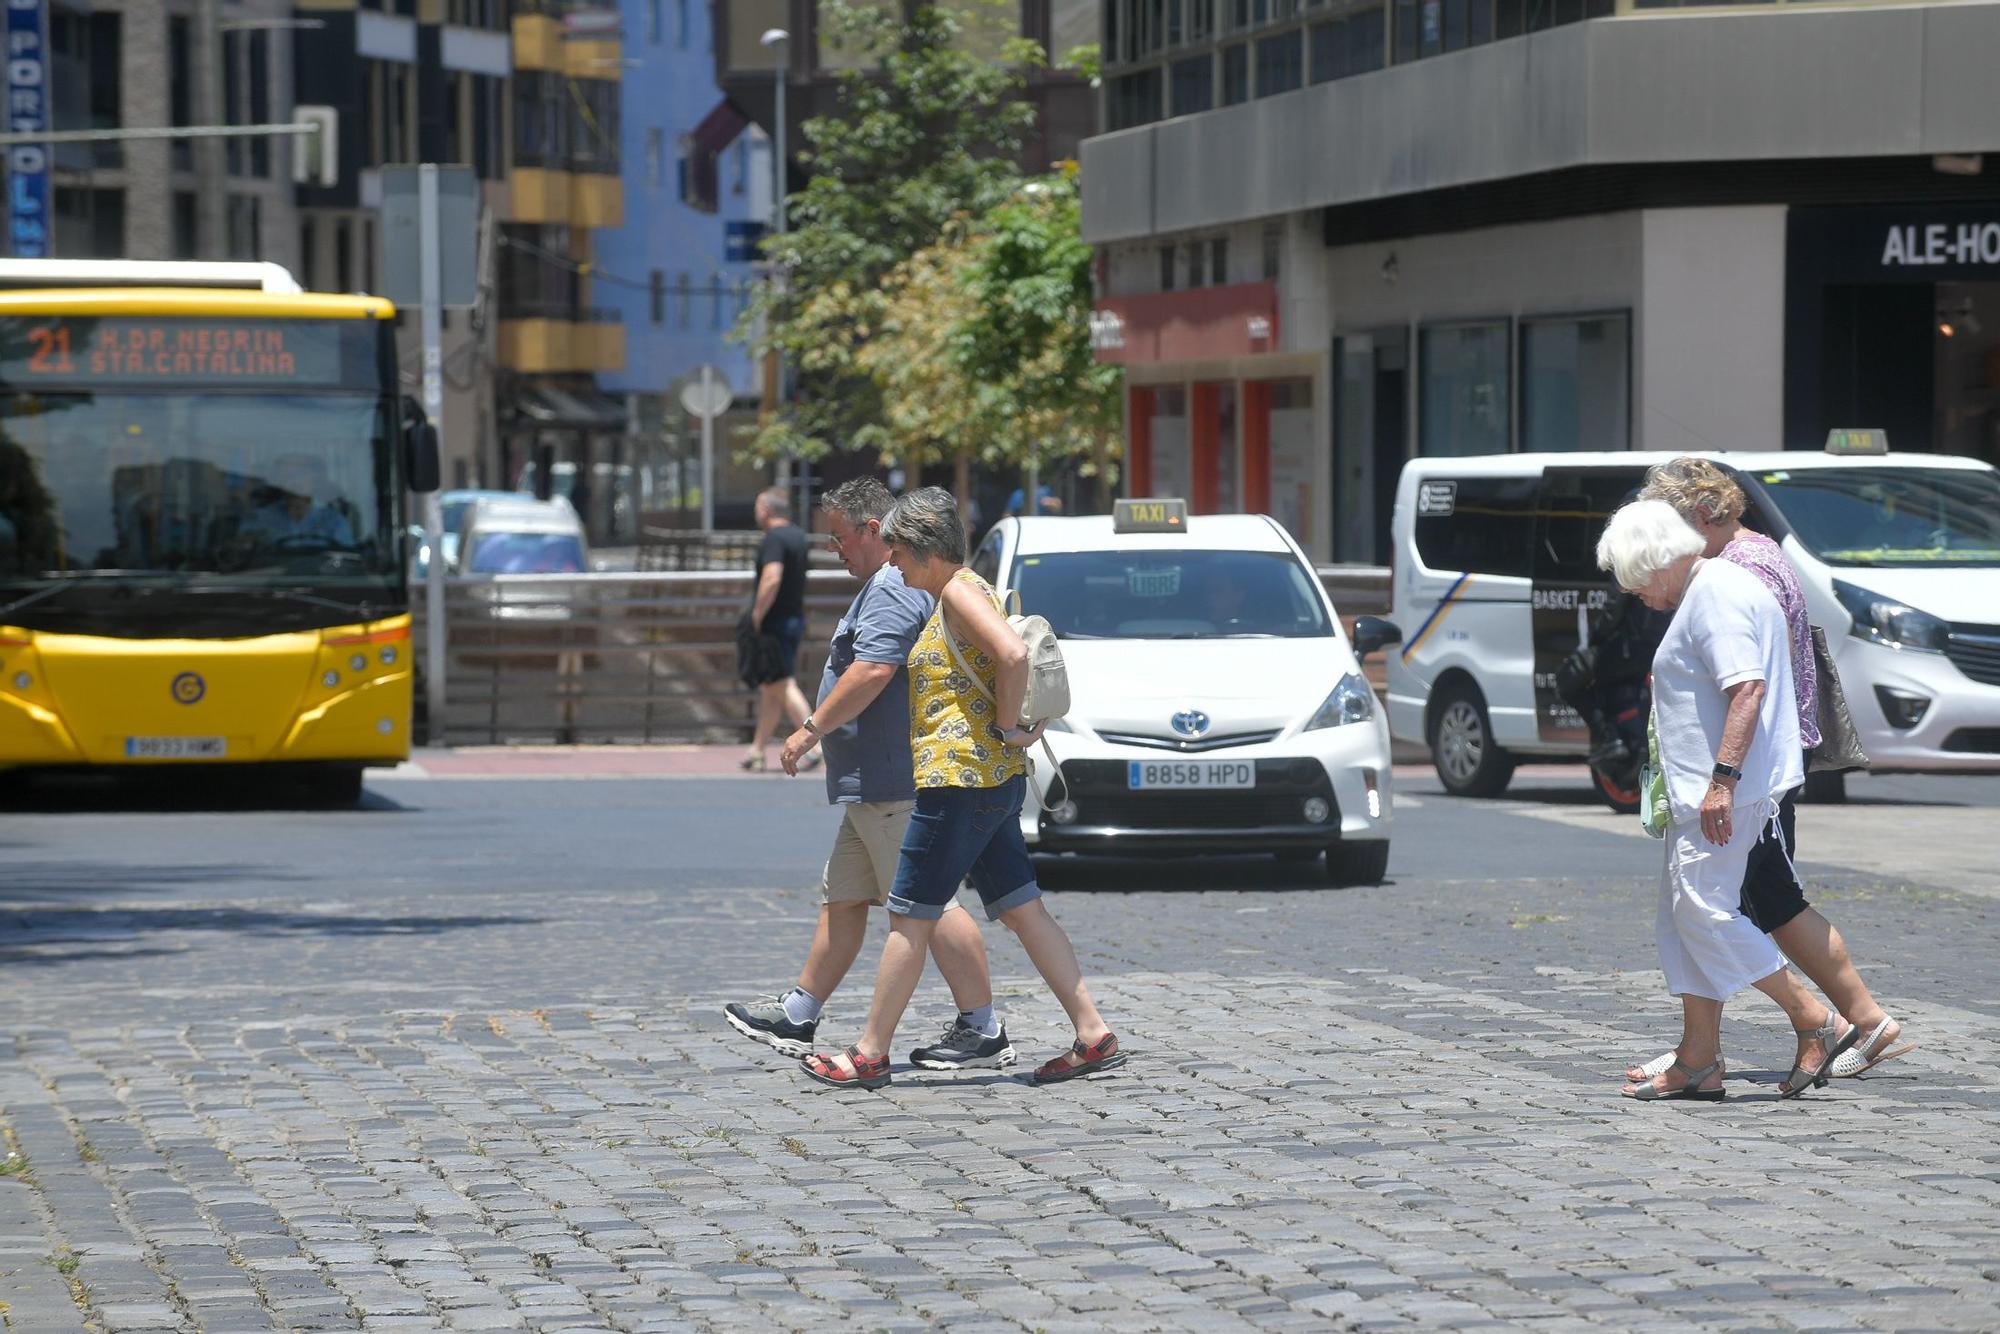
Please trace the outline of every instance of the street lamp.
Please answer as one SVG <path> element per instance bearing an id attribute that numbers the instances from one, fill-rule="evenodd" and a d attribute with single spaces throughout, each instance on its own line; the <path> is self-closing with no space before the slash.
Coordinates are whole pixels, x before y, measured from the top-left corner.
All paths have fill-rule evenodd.
<path id="1" fill-rule="evenodd" d="M 775 102 L 773 136 L 774 161 L 773 202 L 773 226 L 778 237 L 786 234 L 786 104 L 789 56 L 788 51 L 789 31 L 773 26 L 760 36 L 760 45 L 775 53 Z M 781 413 L 785 402 L 785 370 L 782 352 L 773 350 L 773 379 L 774 399 Z M 779 460 L 777 483 L 789 489 L 792 482 L 790 459 Z M 773 259 L 773 281 L 779 281 L 782 259 Z M 803 514 L 806 510 L 801 505 L 795 512 Z"/>

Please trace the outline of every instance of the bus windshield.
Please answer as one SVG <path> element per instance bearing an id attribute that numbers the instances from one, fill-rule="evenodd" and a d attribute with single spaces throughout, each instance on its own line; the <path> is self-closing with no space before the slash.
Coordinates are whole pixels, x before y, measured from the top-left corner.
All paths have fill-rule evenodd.
<path id="1" fill-rule="evenodd" d="M 1829 467 L 1792 470 L 1768 470 L 1752 475 L 1807 549 L 1828 565 L 1864 567 L 2000 567 L 2000 473 L 1990 470 L 1913 467 Z"/>
<path id="2" fill-rule="evenodd" d="M 211 392 L 189 389 L 152 392 L 56 392 L 0 397 L 0 623 L 84 633 L 157 634 L 170 622 L 176 634 L 240 633 L 246 617 L 265 629 L 300 628 L 379 616 L 405 606 L 393 486 L 393 403 L 376 394 Z"/>
<path id="3" fill-rule="evenodd" d="M 1289 554 L 1251 551 L 1205 550 L 1169 551 L 1145 550 L 1060 553 L 1022 556 L 1015 569 L 1014 583 L 1024 611 L 1044 616 L 1060 638 L 1203 639 L 1325 637 L 1333 632 L 1311 573 Z"/>

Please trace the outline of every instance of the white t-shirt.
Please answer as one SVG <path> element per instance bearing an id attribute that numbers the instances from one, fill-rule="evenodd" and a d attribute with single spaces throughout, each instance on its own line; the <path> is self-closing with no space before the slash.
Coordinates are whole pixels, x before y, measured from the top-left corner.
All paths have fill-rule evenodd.
<path id="1" fill-rule="evenodd" d="M 1733 799 L 1738 808 L 1777 796 L 1804 782 L 1803 758 L 1793 689 L 1787 624 L 1776 599 L 1758 577 L 1725 560 L 1701 562 L 1653 659 L 1653 694 L 1661 756 L 1674 821 L 1695 819 L 1712 778 L 1728 711 L 1727 687 L 1760 679 L 1767 685 L 1757 725 Z"/>

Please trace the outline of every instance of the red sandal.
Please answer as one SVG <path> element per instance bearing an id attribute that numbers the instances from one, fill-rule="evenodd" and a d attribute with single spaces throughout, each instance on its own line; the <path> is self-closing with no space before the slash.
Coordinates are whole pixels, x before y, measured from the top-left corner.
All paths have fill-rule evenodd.
<path id="1" fill-rule="evenodd" d="M 1095 1044 L 1088 1047 L 1079 1037 L 1067 1053 L 1081 1059 L 1073 1064 L 1060 1056 L 1044 1064 L 1035 1071 L 1033 1081 L 1037 1084 L 1058 1083 L 1123 1066 L 1126 1060 L 1115 1035 L 1108 1033 Z"/>
<path id="2" fill-rule="evenodd" d="M 806 1057 L 803 1063 L 804 1072 L 815 1081 L 834 1087 L 878 1090 L 890 1084 L 891 1080 L 889 1057 L 885 1054 L 872 1060 L 862 1057 L 857 1048 L 851 1047 L 844 1053 L 853 1067 L 852 1073 L 845 1072 L 836 1062 L 836 1057 L 817 1053 Z"/>

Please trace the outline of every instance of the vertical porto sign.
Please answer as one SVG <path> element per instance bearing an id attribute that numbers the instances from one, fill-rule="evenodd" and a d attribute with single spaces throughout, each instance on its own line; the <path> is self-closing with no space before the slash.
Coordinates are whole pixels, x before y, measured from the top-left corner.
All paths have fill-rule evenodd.
<path id="1" fill-rule="evenodd" d="M 10 132 L 30 134 L 48 129 L 51 112 L 47 75 L 46 0 L 6 0 L 6 64 L 7 126 Z M 50 233 L 49 180 L 49 147 L 40 143 L 16 143 L 7 148 L 7 177 L 9 250 L 14 257 L 41 258 L 48 256 Z"/>

